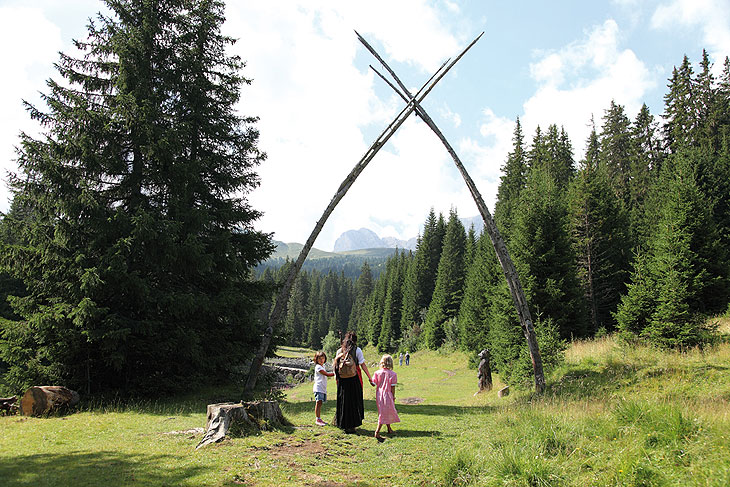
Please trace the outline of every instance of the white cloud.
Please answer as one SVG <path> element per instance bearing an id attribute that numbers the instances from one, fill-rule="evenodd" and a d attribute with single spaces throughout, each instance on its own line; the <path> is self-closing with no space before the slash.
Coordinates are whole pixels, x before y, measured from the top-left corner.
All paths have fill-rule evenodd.
<path id="1" fill-rule="evenodd" d="M 231 3 L 228 8 L 226 31 L 240 39 L 237 48 L 248 64 L 244 74 L 254 79 L 253 85 L 243 90 L 242 111 L 260 116 L 261 148 L 268 152 L 268 160 L 258 169 L 263 184 L 251 196 L 252 205 L 265 213 L 260 226 L 264 231 L 276 231 L 275 239 L 304 242 L 341 182 L 364 153 L 367 147 L 401 109 L 403 102 L 394 95 L 382 100 L 373 92 L 375 82 L 380 83 L 363 63 L 357 64 L 356 57 L 364 53 L 353 32 L 355 28 L 389 61 L 405 63 L 424 73 L 433 71 L 458 48 L 457 42 L 440 23 L 438 13 L 424 1 L 391 2 L 328 2 L 323 0 L 302 2 L 255 2 L 244 5 Z M 415 132 L 410 120 L 369 165 L 329 219 L 316 243 L 318 248 L 329 249 L 343 231 L 364 226 L 401 238 L 413 237 L 433 200 L 434 185 L 438 185 L 438 158 L 422 148 L 431 146 L 424 139 L 439 142 L 432 133 Z M 413 180 L 412 186 L 397 190 L 398 184 Z M 418 85 L 428 77 L 422 74 Z M 407 15 L 409 23 L 400 22 Z"/>
<path id="2" fill-rule="evenodd" d="M 454 13 L 459 13 L 461 10 L 458 4 L 459 3 L 457 3 L 453 1 L 445 0 L 444 4 L 448 10 Z"/>
<path id="3" fill-rule="evenodd" d="M 501 174 L 500 169 L 512 147 L 512 137 L 515 121 L 507 118 L 496 116 L 491 109 L 487 108 L 482 113 L 484 118 L 480 124 L 480 133 L 483 139 L 476 140 L 468 137 L 461 139 L 458 151 L 463 162 L 489 209 L 493 211 Z M 475 214 L 479 214 L 476 205 L 472 203 Z M 465 213 L 460 216 L 471 216 L 472 214 Z"/>
<path id="4" fill-rule="evenodd" d="M 32 103 L 38 103 L 38 92 L 47 76 L 47 67 L 57 60 L 57 52 L 62 46 L 60 30 L 46 18 L 39 8 L 11 7 L 0 7 L 0 43 L 3 47 L 0 51 L 0 66 L 4 66 L 4 72 L 0 79 L 0 104 L 3 112 L 0 118 L 0 165 L 3 182 L 7 171 L 16 171 L 14 146 L 19 144 L 18 134 L 22 131 L 32 134 L 37 133 L 37 124 L 31 121 L 22 105 L 23 98 Z M 0 187 L 0 211 L 8 208 L 9 189 L 3 183 Z"/>
<path id="5" fill-rule="evenodd" d="M 669 29 L 679 26 L 697 26 L 701 28 L 703 33 L 703 38 L 711 58 L 716 64 L 716 68 L 720 67 L 725 57 L 730 55 L 730 3 L 726 0 L 674 0 L 668 4 L 659 5 L 653 14 L 651 23 L 652 27 L 659 29 Z"/>
<path id="6" fill-rule="evenodd" d="M 458 113 L 452 111 L 448 105 L 444 104 L 438 110 L 441 117 L 448 120 L 455 128 L 459 128 L 462 122 L 461 117 Z"/>
<path id="7" fill-rule="evenodd" d="M 632 50 L 620 48 L 620 31 L 616 21 L 609 19 L 589 32 L 584 40 L 572 43 L 556 52 L 540 53 L 541 59 L 531 65 L 531 74 L 538 83 L 537 91 L 524 104 L 523 128 L 529 143 L 537 125 L 545 129 L 547 125 L 554 123 L 565 128 L 572 140 L 576 159 L 580 158 L 590 129 L 587 124 L 593 114 L 598 122 L 612 99 L 625 106 L 630 117 L 638 111 L 648 90 L 655 86 L 655 82 L 648 69 Z"/>
<path id="8" fill-rule="evenodd" d="M 536 81 L 552 85 L 556 85 L 563 82 L 563 75 L 564 63 L 562 57 L 557 54 L 550 54 L 537 63 L 530 65 L 530 71 L 532 76 Z"/>

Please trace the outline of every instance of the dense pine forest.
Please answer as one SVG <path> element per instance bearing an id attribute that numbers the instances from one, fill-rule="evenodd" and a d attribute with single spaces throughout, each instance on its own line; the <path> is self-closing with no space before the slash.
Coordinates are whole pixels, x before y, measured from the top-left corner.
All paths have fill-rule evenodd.
<path id="1" fill-rule="evenodd" d="M 518 270 L 534 315 L 543 359 L 548 367 L 558 364 L 567 340 L 618 331 L 623 340 L 646 340 L 659 346 L 683 349 L 712 342 L 714 334 L 706 319 L 727 310 L 730 299 L 730 64 L 727 58 L 717 79 L 705 51 L 697 68 L 685 57 L 669 79 L 664 111 L 658 121 L 645 104 L 632 119 L 622 105 L 612 102 L 597 122 L 591 118 L 592 131 L 585 143 L 585 157 L 576 162 L 568 133 L 555 125 L 537 128 L 531 138 L 524 134 L 519 118 L 514 126 L 513 147 L 503 165 L 494 216 Z M 303 272 L 295 282 L 281 336 L 285 343 L 319 348 L 325 334 L 356 330 L 362 342 L 372 344 L 381 352 L 441 348 L 462 349 L 474 355 L 483 348 L 491 349 L 493 365 L 505 381 L 519 384 L 531 374 L 531 365 L 512 300 L 488 236 L 463 227 L 454 209 L 447 217 L 430 210 L 415 252 L 399 252 L 387 260 L 384 271 L 376 279 L 366 262 L 354 283 L 338 273 Z M 267 271 L 263 278 L 274 284 L 284 274 Z"/>
<path id="2" fill-rule="evenodd" d="M 25 105 L 44 133 L 36 138 L 22 133 L 17 151 L 18 173 L 8 176 L 14 199 L 0 226 L 0 389 L 13 393 L 40 383 L 59 383 L 84 392 L 126 391 L 157 393 L 241 376 L 260 341 L 262 326 L 288 265 L 259 267 L 274 251 L 272 236 L 254 229 L 261 212 L 251 207 L 246 196 L 260 184 L 255 169 L 267 157 L 258 147 L 257 117 L 238 115 L 241 92 L 251 81 L 241 74 L 245 63 L 225 51 L 234 41 L 221 33 L 224 7 L 222 1 L 190 2 L 175 0 L 159 3 L 106 0 L 112 16 L 99 15 L 88 27 L 88 38 L 76 42 L 79 58 L 62 53 L 56 65 L 59 80 L 48 80 L 43 106 Z M 613 102 L 593 125 L 582 160 L 576 161 L 568 133 L 553 124 L 527 135 L 516 120 L 512 148 L 503 166 L 494 216 L 519 272 L 536 324 L 543 361 L 549 366 L 559 363 L 567 340 L 615 331 L 625 340 L 646 340 L 659 346 L 683 349 L 712 342 L 714 333 L 706 318 L 728 310 L 730 275 L 730 60 L 715 74 L 705 52 L 696 67 L 685 57 L 670 77 L 664 111 L 658 119 L 645 105 L 635 116 Z M 384 262 L 363 262 L 356 270 L 307 267 L 297 279 L 274 343 L 320 348 L 350 328 L 379 351 L 433 349 L 492 350 L 493 365 L 506 383 L 520 383 L 531 373 L 530 360 L 508 290 L 488 237 L 462 225 L 455 210 L 440 216 L 429 211 L 415 251 L 397 251 Z"/>
<path id="3" fill-rule="evenodd" d="M 164 2 L 106 1 L 113 16 L 98 15 L 88 26 L 88 38 L 76 42 L 80 57 L 61 54 L 56 66 L 59 80 L 48 80 L 42 108 L 26 104 L 30 116 L 41 124 L 43 135 L 36 138 L 23 134 L 17 151 L 19 171 L 8 179 L 15 198 L 0 227 L 3 303 L 9 302 L 11 309 L 3 308 L 0 348 L 1 387 L 13 393 L 37 384 L 62 384 L 87 394 L 111 390 L 154 394 L 227 379 L 239 371 L 258 343 L 259 327 L 256 311 L 272 290 L 253 278 L 253 268 L 273 251 L 271 236 L 253 229 L 260 212 L 250 207 L 246 195 L 260 184 L 255 169 L 266 157 L 258 148 L 257 118 L 239 115 L 236 106 L 249 80 L 242 76 L 243 61 L 225 52 L 234 40 L 221 34 L 224 6 L 221 1 L 195 2 L 173 0 Z"/>

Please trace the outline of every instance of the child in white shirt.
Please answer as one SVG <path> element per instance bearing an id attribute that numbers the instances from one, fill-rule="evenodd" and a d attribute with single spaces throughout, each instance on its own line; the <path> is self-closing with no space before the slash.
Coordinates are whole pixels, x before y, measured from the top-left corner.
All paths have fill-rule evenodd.
<path id="1" fill-rule="evenodd" d="M 314 392 L 315 404 L 315 412 L 316 418 L 315 425 L 324 426 L 327 424 L 321 419 L 321 413 L 322 403 L 326 401 L 327 385 L 327 378 L 336 375 L 332 372 L 327 372 L 324 366 L 326 359 L 326 354 L 322 351 L 315 352 L 314 360 L 315 364 L 313 392 Z"/>

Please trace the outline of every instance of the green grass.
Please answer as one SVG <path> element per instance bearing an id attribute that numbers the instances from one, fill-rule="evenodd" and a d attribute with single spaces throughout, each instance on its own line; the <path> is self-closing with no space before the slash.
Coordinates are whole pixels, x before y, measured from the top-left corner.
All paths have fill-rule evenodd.
<path id="1" fill-rule="evenodd" d="M 277 349 L 276 355 L 280 357 L 293 358 L 305 358 L 313 360 L 314 352 L 313 350 L 301 348 L 293 347 L 282 346 Z"/>
<path id="2" fill-rule="evenodd" d="M 537 398 L 529 391 L 516 391 L 504 398 L 497 398 L 496 391 L 502 385 L 496 376 L 494 391 L 476 395 L 476 371 L 467 368 L 464 354 L 413 353 L 410 367 L 396 367 L 399 377 L 397 400 L 402 423 L 394 425 L 397 435 L 381 444 L 371 438 L 377 419 L 372 388 L 366 388 L 366 419 L 356 435 L 346 435 L 334 427 L 314 427 L 310 383 L 288 390 L 282 408 L 295 429 L 266 432 L 253 436 L 232 438 L 195 452 L 200 435 L 191 433 L 166 434 L 204 426 L 206 404 L 230 397 L 232 391 L 206 391 L 176 400 L 92 405 L 68 416 L 46 418 L 0 417 L 0 483 L 4 486 L 168 485 L 172 486 L 299 485 L 339 486 L 426 485 L 536 486 L 730 486 L 730 344 L 684 354 L 657 351 L 648 348 L 626 349 L 609 337 L 601 340 L 573 343 L 566 354 L 566 363 L 550 377 L 546 394 Z M 281 356 L 310 356 L 310 351 L 287 349 L 278 351 Z M 331 400 L 324 404 L 323 419 L 332 420 L 335 403 Z M 376 364 L 380 356 L 372 350 L 365 350 L 369 365 Z M 330 379 L 329 396 L 333 399 L 336 385 Z"/>

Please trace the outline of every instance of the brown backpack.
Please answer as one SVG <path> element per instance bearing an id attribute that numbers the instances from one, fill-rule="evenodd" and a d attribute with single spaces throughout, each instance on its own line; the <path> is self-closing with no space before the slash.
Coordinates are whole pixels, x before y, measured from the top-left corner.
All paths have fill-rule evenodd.
<path id="1" fill-rule="evenodd" d="M 338 374 L 340 378 L 349 378 L 353 377 L 357 374 L 356 369 L 357 364 L 352 352 L 342 355 L 338 355 Z"/>

